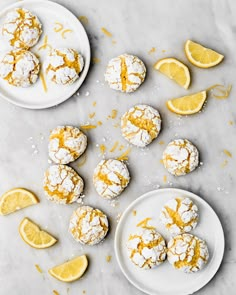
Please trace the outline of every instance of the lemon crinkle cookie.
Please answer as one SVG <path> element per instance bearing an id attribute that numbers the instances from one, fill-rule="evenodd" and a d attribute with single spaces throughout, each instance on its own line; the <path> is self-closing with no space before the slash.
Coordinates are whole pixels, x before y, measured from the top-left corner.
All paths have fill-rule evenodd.
<path id="1" fill-rule="evenodd" d="M 49 150 L 49 156 L 55 163 L 60 164 L 67 164 L 75 160 L 81 156 L 84 152 L 87 146 L 87 136 L 81 132 L 78 128 L 71 126 L 59 126 L 50 131 L 49 144 L 48 148 Z"/>
<path id="2" fill-rule="evenodd" d="M 33 84 L 37 81 L 40 68 L 40 64 L 38 59 L 32 52 L 22 49 L 16 50 L 11 51 L 4 56 L 0 63 L 0 77 L 7 81 L 11 85 L 19 87 L 28 87 Z"/>
<path id="3" fill-rule="evenodd" d="M 44 190 L 46 195 L 48 199 L 56 203 L 63 204 L 68 204 L 82 199 L 80 197 L 84 187 L 84 183 L 82 179 L 75 170 L 68 166 L 64 165 L 51 165 L 46 171 L 44 177 Z"/>
<path id="4" fill-rule="evenodd" d="M 192 200 L 188 198 L 182 198 L 178 197 L 180 198 L 175 198 L 168 201 L 164 206 L 161 211 L 160 218 L 161 221 L 164 225 L 167 230 L 173 235 L 181 234 L 182 233 L 189 232 L 197 226 L 199 216 L 198 211 L 198 207 L 194 204 Z"/>
<path id="5" fill-rule="evenodd" d="M 145 78 L 146 74 L 146 68 L 144 64 L 138 57 L 128 54 L 123 54 L 110 60 L 107 67 L 105 74 L 105 80 L 109 85 L 113 89 L 118 90 L 124 92 L 134 92 L 143 82 Z"/>
<path id="6" fill-rule="evenodd" d="M 2 34 L 7 41 L 8 41 L 10 45 L 16 48 L 28 49 L 38 43 L 39 38 L 42 33 L 42 26 L 37 16 L 33 14 L 29 11 L 23 8 L 17 8 L 7 13 L 5 21 L 2 27 Z"/>
<path id="7" fill-rule="evenodd" d="M 153 229 L 143 229 L 136 233 L 129 236 L 127 244 L 128 254 L 131 261 L 137 266 L 143 269 L 149 269 L 159 265 L 165 260 L 166 256 L 166 245 L 165 241 L 161 235 L 157 231 Z"/>
<path id="8" fill-rule="evenodd" d="M 178 139 L 169 143 L 163 153 L 163 163 L 168 172 L 176 176 L 179 176 L 184 175 L 196 169 L 199 163 L 199 154 L 198 150 L 189 140 L 185 139 Z"/>
<path id="9" fill-rule="evenodd" d="M 207 245 L 205 241 L 193 235 L 189 234 L 181 234 L 183 235 L 178 235 L 172 238 L 168 243 L 168 249 L 167 254 L 168 260 L 173 267 L 186 273 L 193 273 L 198 271 L 202 269 L 207 262 L 209 258 L 209 254 Z"/>
<path id="10" fill-rule="evenodd" d="M 47 58 L 45 64 L 45 70 L 49 79 L 57 84 L 68 85 L 74 83 L 79 76 L 79 74 L 82 70 L 84 65 L 83 57 L 75 50 L 70 48 L 59 48 L 51 51 L 51 52 Z"/>
<path id="11" fill-rule="evenodd" d="M 136 105 L 130 109 L 122 116 L 121 121 L 121 129 L 123 137 L 132 144 L 139 147 L 144 147 L 152 142 L 158 135 L 161 129 L 161 118 L 159 112 L 155 109 L 150 106 L 146 105 Z"/>
<path id="12" fill-rule="evenodd" d="M 72 235 L 74 239 L 82 244 L 93 245 L 98 244 L 102 240 L 103 240 L 107 233 L 109 228 L 108 218 L 103 212 L 98 209 L 95 209 L 89 206 L 81 206 L 75 211 L 73 213 L 70 219 L 69 227 L 69 231 Z"/>
<path id="13" fill-rule="evenodd" d="M 106 199 L 111 199 L 116 197 L 121 194 L 124 189 L 126 188 L 129 183 L 130 179 L 129 172 L 126 165 L 122 162 L 118 160 L 113 159 L 104 160 L 100 161 L 94 171 L 93 180 L 94 185 L 96 190 L 99 195 Z"/>

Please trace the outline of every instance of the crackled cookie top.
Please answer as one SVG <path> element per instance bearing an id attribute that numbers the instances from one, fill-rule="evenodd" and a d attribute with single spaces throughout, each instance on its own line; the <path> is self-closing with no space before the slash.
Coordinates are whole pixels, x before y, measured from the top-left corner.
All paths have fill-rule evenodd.
<path id="1" fill-rule="evenodd" d="M 68 166 L 64 165 L 51 165 L 46 171 L 44 177 L 44 190 L 46 195 L 48 199 L 56 203 L 64 204 L 68 204 L 77 201 L 80 197 L 84 187 L 84 183 L 81 177 L 77 174 L 75 170 Z"/>
<path id="2" fill-rule="evenodd" d="M 7 81 L 11 85 L 19 87 L 28 87 L 36 82 L 39 74 L 40 66 L 38 58 L 31 52 L 26 50 L 15 50 L 11 51 L 4 56 L 0 63 L 0 77 Z"/>
<path id="3" fill-rule="evenodd" d="M 95 188 L 99 195 L 103 197 L 103 198 L 110 199 L 114 198 L 121 194 L 121 193 L 125 188 L 128 184 L 130 179 L 129 172 L 126 165 L 122 162 L 118 160 L 112 159 L 108 159 L 110 160 L 102 160 L 94 170 L 93 181 Z"/>
<path id="4" fill-rule="evenodd" d="M 49 139 L 49 155 L 52 160 L 56 163 L 61 164 L 67 164 L 75 160 L 81 156 L 85 150 L 87 145 L 87 138 L 78 128 L 70 126 L 59 126 L 51 131 Z"/>
<path id="5" fill-rule="evenodd" d="M 122 116 L 121 121 L 121 129 L 123 137 L 132 144 L 139 147 L 143 147 L 151 143 L 158 135 L 160 131 L 161 127 L 161 118 L 159 112 L 155 109 L 147 105 L 136 105 L 130 109 Z"/>
<path id="6" fill-rule="evenodd" d="M 7 13 L 5 21 L 2 27 L 2 34 L 7 41 L 8 41 L 10 45 L 16 48 L 28 49 L 33 46 L 37 43 L 42 32 L 42 26 L 37 17 L 27 10 L 22 8 L 17 8 Z"/>
<path id="7" fill-rule="evenodd" d="M 194 170 L 195 170 L 199 163 L 199 153 L 197 149 L 191 142 L 186 139 L 178 139 L 169 143 L 163 153 L 163 163 L 168 172 L 176 176 L 179 176 L 184 175 Z"/>
<path id="8" fill-rule="evenodd" d="M 166 256 L 166 245 L 165 241 L 161 235 L 155 230 L 151 229 L 144 229 L 136 233 L 130 235 L 127 244 L 128 254 L 131 261 L 137 266 L 143 269 L 149 269 L 159 265 L 165 260 Z"/>
<path id="9" fill-rule="evenodd" d="M 196 227 L 198 220 L 199 215 L 198 214 L 198 209 L 191 199 L 187 198 L 175 198 L 170 200 L 164 205 L 164 206 L 161 211 L 160 218 L 161 222 L 165 225 L 166 229 L 173 235 L 181 234 L 182 233 L 189 232 Z"/>
<path id="10" fill-rule="evenodd" d="M 168 244 L 168 250 L 167 254 L 168 260 L 173 267 L 182 271 L 186 273 L 193 273 L 198 271 L 202 269 L 207 262 L 209 258 L 209 254 L 207 245 L 205 241 L 197 237 L 190 234 L 181 234 L 183 235 L 178 235 L 172 238 L 171 239 Z"/>
<path id="11" fill-rule="evenodd" d="M 89 206 L 81 206 L 75 211 L 73 213 L 70 219 L 69 231 L 72 235 L 74 239 L 82 244 L 93 245 L 98 244 L 106 235 L 108 231 L 109 225 L 107 217 L 103 212 L 98 209 L 95 209 Z"/>
<path id="12" fill-rule="evenodd" d="M 105 74 L 105 80 L 109 85 L 113 89 L 118 90 L 124 92 L 134 92 L 143 82 L 145 78 L 146 73 L 146 69 L 144 64 L 138 57 L 131 55 L 127 54 L 123 54 L 110 60 L 107 67 Z"/>
<path id="13" fill-rule="evenodd" d="M 79 74 L 82 70 L 84 65 L 83 57 L 75 50 L 70 48 L 58 48 L 60 49 L 56 49 L 52 50 L 45 63 L 45 67 L 47 75 L 49 79 L 57 84 L 68 85 L 74 83 L 79 76 Z"/>

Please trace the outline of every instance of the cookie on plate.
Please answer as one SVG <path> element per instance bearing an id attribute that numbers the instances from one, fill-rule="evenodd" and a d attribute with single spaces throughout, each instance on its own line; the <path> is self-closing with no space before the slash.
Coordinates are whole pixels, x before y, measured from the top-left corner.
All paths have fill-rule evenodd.
<path id="1" fill-rule="evenodd" d="M 42 26 L 37 16 L 32 13 L 26 9 L 22 8 L 16 8 L 7 13 L 4 23 L 2 27 L 2 33 L 3 37 L 7 40 L 12 47 L 24 49 L 28 49 L 34 46 L 38 41 L 42 32 Z"/>
<path id="2" fill-rule="evenodd" d="M 59 48 L 57 49 L 53 49 L 50 53 L 45 62 L 45 69 L 48 79 L 57 84 L 64 85 L 70 85 L 74 83 L 79 77 L 80 72 L 83 70 L 84 65 L 84 61 L 82 55 L 75 50 L 70 48 Z"/>
<path id="3" fill-rule="evenodd" d="M 121 121 L 121 129 L 123 137 L 132 144 L 139 147 L 144 147 L 152 142 L 158 135 L 161 129 L 161 119 L 160 115 L 158 111 L 152 107 L 147 105 L 136 105 L 130 109 L 122 116 Z"/>
<path id="4" fill-rule="evenodd" d="M 93 180 L 94 185 L 96 190 L 99 195 L 106 199 L 112 199 L 116 197 L 122 193 L 129 183 L 130 179 L 129 172 L 126 165 L 122 162 L 118 160 L 113 159 L 104 160 L 100 161 L 94 171 Z"/>
<path id="5" fill-rule="evenodd" d="M 191 199 L 187 198 L 182 198 L 178 197 L 180 198 L 174 198 L 168 201 L 163 207 L 161 211 L 160 218 L 161 222 L 170 233 L 170 234 L 175 235 L 181 234 L 187 232 L 189 232 L 195 228 L 198 222 L 199 216 L 198 212 L 198 208 Z"/>
<path id="6" fill-rule="evenodd" d="M 79 176 L 75 170 L 68 166 L 59 164 L 61 165 L 53 165 L 49 167 L 46 171 L 44 175 L 44 190 L 46 195 L 48 199 L 56 203 L 61 204 L 69 204 L 78 201 L 83 191 L 84 185 L 83 179 Z"/>
<path id="7" fill-rule="evenodd" d="M 89 206 L 81 206 L 75 211 L 73 213 L 70 219 L 69 227 L 69 231 L 75 240 L 81 243 L 81 244 L 92 245 L 98 244 L 101 240 L 102 241 L 107 234 L 109 227 L 108 219 L 106 215 L 101 211 L 99 209 L 95 209 Z"/>
<path id="8" fill-rule="evenodd" d="M 186 273 L 193 273 L 201 270 L 208 261 L 209 257 L 208 247 L 205 241 L 193 235 L 189 234 L 181 234 L 183 235 L 178 235 L 174 237 L 168 242 L 168 246 L 167 257 L 169 262 L 175 269 L 180 270 Z"/>
<path id="9" fill-rule="evenodd" d="M 76 127 L 70 126 L 59 126 L 55 128 L 50 132 L 48 151 L 49 149 L 49 156 L 55 163 L 60 164 L 67 164 L 74 161 L 81 156 L 84 152 L 87 146 L 87 136 L 83 133 Z"/>
<path id="10" fill-rule="evenodd" d="M 185 139 L 176 139 L 169 143 L 163 153 L 163 163 L 168 172 L 176 176 L 181 176 L 191 172 L 196 169 L 199 164 L 199 154 L 198 150 L 189 140 Z"/>
<path id="11" fill-rule="evenodd" d="M 153 229 L 143 229 L 138 232 L 130 235 L 128 239 L 127 245 L 128 253 L 130 260 L 137 266 L 143 269 L 148 269 L 153 268 L 159 265 L 165 261 L 166 255 L 166 245 L 165 241 L 161 235 L 157 231 Z"/>
<path id="12" fill-rule="evenodd" d="M 0 77 L 7 81 L 11 85 L 19 87 L 29 87 L 37 81 L 40 68 L 40 64 L 38 59 L 32 52 L 22 49 L 14 50 L 7 53 L 3 58 L 0 63 Z"/>
<path id="13" fill-rule="evenodd" d="M 123 54 L 110 60 L 107 67 L 105 74 L 105 81 L 109 84 L 110 88 L 124 92 L 128 93 L 133 92 L 138 89 L 138 88 L 143 82 L 145 78 L 146 74 L 146 68 L 143 62 L 136 56 L 128 54 Z"/>

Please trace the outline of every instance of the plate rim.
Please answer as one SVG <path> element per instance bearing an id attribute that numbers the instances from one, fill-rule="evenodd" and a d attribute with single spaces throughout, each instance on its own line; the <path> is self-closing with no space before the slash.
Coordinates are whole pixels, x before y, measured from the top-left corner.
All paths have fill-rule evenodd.
<path id="1" fill-rule="evenodd" d="M 177 188 L 160 188 L 162 189 L 158 189 L 150 191 L 149 191 L 141 195 L 136 199 L 128 205 L 128 206 L 124 211 L 118 224 L 116 228 L 114 242 L 114 249 L 117 262 L 123 274 L 130 283 L 138 289 L 146 294 L 153 295 L 155 293 L 151 293 L 135 283 L 129 276 L 126 272 L 122 265 L 122 264 L 119 258 L 118 249 L 118 235 L 121 229 L 122 219 L 124 219 L 129 212 L 132 207 L 144 199 L 149 197 L 150 194 L 152 194 L 160 192 L 160 191 L 165 192 L 177 192 L 179 193 L 191 195 L 195 197 L 206 206 L 215 216 L 219 222 L 219 231 L 221 232 L 222 240 L 221 238 L 222 244 L 221 251 L 220 253 L 218 252 L 220 258 L 215 268 L 215 270 L 212 275 L 208 279 L 203 281 L 203 282 L 199 287 L 186 291 L 185 293 L 181 292 L 181 295 L 187 295 L 192 294 L 197 291 L 201 289 L 209 283 L 214 277 L 219 269 L 221 264 L 223 260 L 225 249 L 225 239 L 223 227 L 221 222 L 218 216 L 214 210 L 210 205 L 209 203 L 199 196 L 193 192 Z M 175 293 L 176 295 L 180 295 L 180 293 Z"/>
<path id="2" fill-rule="evenodd" d="M 0 97 L 13 104 L 19 107 L 21 107 L 27 109 L 37 110 L 50 108 L 58 105 L 64 102 L 72 97 L 78 90 L 82 85 L 84 81 L 85 80 L 89 70 L 91 61 L 91 47 L 87 33 L 84 27 L 78 18 L 66 7 L 65 6 L 53 1 L 49 0 L 20 0 L 22 1 L 15 2 L 3 8 L 0 13 L 0 17 L 1 17 L 9 10 L 14 8 L 18 6 L 27 5 L 28 3 L 33 6 L 42 3 L 46 3 L 55 7 L 59 7 L 59 9 L 63 9 L 67 11 L 71 16 L 73 18 L 77 20 L 81 26 L 81 28 L 85 34 L 86 42 L 88 46 L 88 53 L 87 51 L 88 56 L 86 59 L 85 66 L 82 72 L 83 74 L 83 78 L 79 77 L 79 82 L 76 88 L 71 91 L 66 95 L 65 95 L 59 100 L 55 103 L 56 102 L 50 103 L 45 103 L 42 105 L 32 105 L 28 103 L 24 103 L 18 102 L 5 95 L 0 92 Z"/>

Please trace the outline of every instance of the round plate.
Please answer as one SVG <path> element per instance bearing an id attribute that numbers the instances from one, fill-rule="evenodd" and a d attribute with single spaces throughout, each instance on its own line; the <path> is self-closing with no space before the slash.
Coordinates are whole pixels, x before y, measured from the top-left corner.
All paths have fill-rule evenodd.
<path id="1" fill-rule="evenodd" d="M 202 199 L 198 196 L 190 192 L 178 189 L 171 189 L 161 189 L 147 193 L 135 200 L 123 213 L 116 230 L 114 246 L 116 255 L 120 268 L 126 277 L 135 287 L 148 294 L 155 295 L 159 294 L 164 295 L 185 295 L 194 293 L 208 283 L 213 277 L 217 271 L 221 263 L 224 252 L 224 235 L 222 226 L 216 214 L 210 206 Z M 196 229 L 192 231 L 193 234 L 207 241 L 210 257 L 208 263 L 203 270 L 193 274 L 187 274 L 174 269 L 167 261 L 161 265 L 153 269 L 147 270 L 140 269 L 129 260 L 126 245 L 129 235 L 137 230 L 137 223 L 147 217 L 152 218 L 152 223 L 167 241 L 171 238 L 163 226 L 159 222 L 159 217 L 160 211 L 164 204 L 170 199 L 176 197 L 189 197 L 195 202 L 199 209 L 200 219 Z M 136 215 L 135 217 L 132 210 L 136 210 Z"/>
<path id="2" fill-rule="evenodd" d="M 44 75 L 47 87 L 47 91 L 45 91 L 40 77 L 35 84 L 27 88 L 23 88 L 11 86 L 4 80 L 0 78 L 0 95 L 12 103 L 25 108 L 36 109 L 41 109 L 51 107 L 61 103 L 71 97 L 79 88 L 83 82 L 87 74 L 90 63 L 90 47 L 87 35 L 82 25 L 79 21 L 77 17 L 64 7 L 54 2 L 42 0 L 27 0 L 23 1 L 19 1 L 1 11 L 0 16 L 0 28 L 3 23 L 6 13 L 17 7 L 21 7 L 29 10 L 36 14 L 43 26 L 43 32 L 38 43 L 30 50 L 39 56 L 41 64 L 43 64 L 50 50 L 49 46 L 40 50 L 40 48 L 44 43 L 45 35 L 48 39 L 48 44 L 52 46 L 52 48 L 65 47 L 73 48 L 79 51 L 83 56 L 85 63 L 84 68 L 79 77 L 72 85 L 57 85 L 47 80 L 45 74 Z M 6 52 L 11 50 L 11 48 L 1 35 L 0 38 L 0 60 Z M 59 28 L 58 22 L 63 25 L 63 29 L 59 33 L 53 30 Z M 65 30 L 72 30 L 65 32 L 63 39 L 62 32 Z"/>

